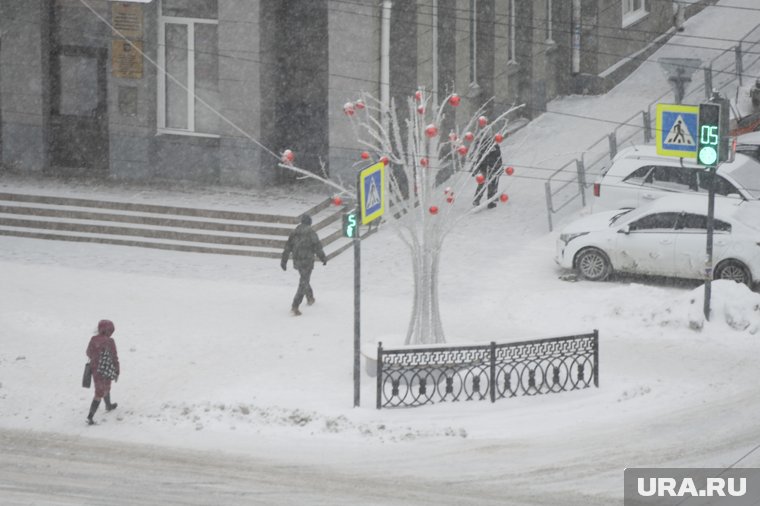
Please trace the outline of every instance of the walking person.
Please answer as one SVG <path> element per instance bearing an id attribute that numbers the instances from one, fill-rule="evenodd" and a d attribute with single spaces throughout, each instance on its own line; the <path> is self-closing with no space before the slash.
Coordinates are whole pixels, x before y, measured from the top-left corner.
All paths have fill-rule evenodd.
<path id="1" fill-rule="evenodd" d="M 485 182 L 477 186 L 473 205 L 478 207 L 487 187 L 487 199 L 488 203 L 487 207 L 490 209 L 497 206 L 495 199 L 498 192 L 499 179 L 502 163 L 501 151 L 498 143 L 494 143 L 492 147 L 475 168 L 474 175 L 479 173 L 485 178 Z"/>
<path id="2" fill-rule="evenodd" d="M 89 425 L 95 425 L 93 418 L 102 400 L 105 400 L 106 411 L 111 411 L 117 408 L 117 403 L 112 403 L 110 398 L 111 380 L 117 381 L 120 373 L 120 367 L 117 350 L 114 339 L 111 337 L 115 329 L 113 322 L 109 320 L 102 320 L 98 323 L 97 334 L 91 338 L 87 348 L 86 353 L 90 361 L 95 388 L 94 396 L 87 419 Z"/>
<path id="3" fill-rule="evenodd" d="M 281 268 L 286 271 L 288 260 L 292 254 L 294 267 L 300 274 L 299 285 L 291 306 L 291 313 L 295 316 L 301 315 L 299 307 L 305 295 L 308 305 L 314 304 L 315 300 L 310 281 L 311 274 L 313 269 L 315 256 L 326 266 L 327 260 L 320 239 L 311 226 L 312 220 L 308 214 L 304 214 L 301 218 L 300 223 L 289 236 L 281 257 Z"/>

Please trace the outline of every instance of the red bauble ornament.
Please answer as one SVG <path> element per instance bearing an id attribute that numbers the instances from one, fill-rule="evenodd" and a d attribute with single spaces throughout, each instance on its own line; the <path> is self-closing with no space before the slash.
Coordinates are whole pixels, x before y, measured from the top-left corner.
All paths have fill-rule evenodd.
<path id="1" fill-rule="evenodd" d="M 365 103 L 362 101 L 364 100 L 357 100 L 355 103 L 355 107 L 357 110 L 361 110 L 365 109 Z"/>
<path id="2" fill-rule="evenodd" d="M 430 139 L 438 134 L 438 129 L 435 125 L 435 124 L 430 123 L 425 129 L 425 133 Z"/>
<path id="3" fill-rule="evenodd" d="M 434 215 L 438 213 L 439 210 L 437 206 L 434 205 L 429 208 L 429 210 L 430 214 Z"/>
<path id="4" fill-rule="evenodd" d="M 338 206 L 340 206 L 342 203 L 343 202 L 341 197 L 339 196 L 335 196 L 332 200 L 333 205 Z"/>
<path id="5" fill-rule="evenodd" d="M 385 155 L 381 157 L 380 160 L 384 165 L 388 165 L 389 163 L 389 158 Z"/>
<path id="6" fill-rule="evenodd" d="M 422 100 L 422 92 L 421 90 L 417 90 L 414 95 L 416 101 L 419 102 Z"/>
<path id="7" fill-rule="evenodd" d="M 369 159 L 370 154 L 366 151 L 363 151 L 360 156 L 361 156 L 361 158 L 365 160 Z"/>
<path id="8" fill-rule="evenodd" d="M 449 195 L 446 199 L 447 202 L 451 204 L 452 203 L 454 202 L 454 197 L 453 195 Z"/>
<path id="9" fill-rule="evenodd" d="M 423 105 L 419 105 L 417 108 L 417 110 L 418 114 L 423 115 L 425 111 L 425 107 Z"/>
<path id="10" fill-rule="evenodd" d="M 348 102 L 344 104 L 343 109 L 344 113 L 348 116 L 351 116 L 355 114 L 354 104 L 350 102 Z"/>
<path id="11" fill-rule="evenodd" d="M 485 181 L 486 177 L 482 174 L 478 174 L 475 179 L 478 185 L 482 185 Z"/>
<path id="12" fill-rule="evenodd" d="M 420 160 L 420 165 L 424 167 L 427 167 L 429 162 L 428 159 L 429 158 L 423 157 Z"/>
<path id="13" fill-rule="evenodd" d="M 463 145 L 462 145 L 458 147 L 457 150 L 460 155 L 464 156 L 467 154 L 468 150 L 467 146 Z"/>
<path id="14" fill-rule="evenodd" d="M 293 152 L 289 149 L 287 149 L 282 152 L 281 159 L 282 163 L 289 164 L 293 162 L 295 157 Z"/>
<path id="15" fill-rule="evenodd" d="M 474 134 L 471 132 L 466 132 L 464 135 L 465 140 L 469 142 L 471 142 L 474 138 Z"/>
<path id="16" fill-rule="evenodd" d="M 508 195 L 504 193 L 502 193 L 499 198 L 501 202 L 506 203 L 509 199 Z"/>
<path id="17" fill-rule="evenodd" d="M 484 116 L 480 116 L 478 119 L 478 123 L 480 127 L 480 128 L 484 128 L 488 123 L 488 118 Z"/>
<path id="18" fill-rule="evenodd" d="M 458 140 L 458 136 L 455 132 L 451 131 L 449 135 L 449 139 L 451 142 L 455 142 Z"/>
<path id="19" fill-rule="evenodd" d="M 461 100 L 460 96 L 457 94 L 452 94 L 449 98 L 448 102 L 451 106 L 456 107 L 460 104 Z"/>
<path id="20" fill-rule="evenodd" d="M 497 133 L 494 137 L 494 141 L 497 143 L 501 143 L 502 142 L 504 138 L 502 134 L 501 133 Z"/>
<path id="21" fill-rule="evenodd" d="M 506 174 L 512 176 L 514 172 L 514 168 L 512 166 L 508 166 L 507 168 L 506 166 L 505 172 Z"/>

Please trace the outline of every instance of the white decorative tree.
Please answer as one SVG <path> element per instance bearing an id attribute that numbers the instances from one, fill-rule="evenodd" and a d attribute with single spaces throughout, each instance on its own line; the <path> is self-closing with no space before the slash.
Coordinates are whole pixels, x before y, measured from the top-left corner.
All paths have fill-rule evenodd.
<path id="1" fill-rule="evenodd" d="M 483 177 L 477 169 L 496 143 L 501 143 L 506 136 L 507 116 L 519 107 L 514 107 L 490 120 L 484 114 L 486 106 L 481 107 L 462 128 L 456 127 L 442 139 L 442 129 L 447 111 L 460 105 L 460 96 L 452 94 L 430 108 L 430 98 L 421 90 L 408 100 L 409 114 L 402 129 L 393 101 L 388 109 L 370 95 L 364 93 L 361 99 L 344 104 L 344 112 L 351 120 L 357 140 L 365 150 L 360 155 L 365 164 L 370 158 L 389 164 L 386 210 L 383 220 L 390 225 L 410 251 L 414 278 L 414 299 L 405 344 L 429 344 L 445 342 L 439 307 L 438 278 L 441 250 L 446 236 L 468 215 L 484 208 L 489 202 L 485 195 L 478 206 L 472 206 L 476 185 L 487 185 L 505 173 L 512 176 L 513 167 L 498 167 Z M 348 195 L 355 195 L 355 190 L 294 166 L 292 152 L 285 150 L 281 166 L 321 181 Z M 492 199 L 502 204 L 509 200 L 505 192 Z"/>

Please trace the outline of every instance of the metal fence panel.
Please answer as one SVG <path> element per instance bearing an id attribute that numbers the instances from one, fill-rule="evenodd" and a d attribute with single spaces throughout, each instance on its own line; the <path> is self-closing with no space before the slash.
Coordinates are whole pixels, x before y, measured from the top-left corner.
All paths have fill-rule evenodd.
<path id="1" fill-rule="evenodd" d="M 524 395 L 535 395 L 588 388 L 592 385 L 598 387 L 598 330 L 592 333 L 522 342 L 473 346 L 385 349 L 379 343 L 377 355 L 377 408 L 390 407 L 412 407 L 439 402 L 490 399 L 492 403 L 499 399 Z"/>

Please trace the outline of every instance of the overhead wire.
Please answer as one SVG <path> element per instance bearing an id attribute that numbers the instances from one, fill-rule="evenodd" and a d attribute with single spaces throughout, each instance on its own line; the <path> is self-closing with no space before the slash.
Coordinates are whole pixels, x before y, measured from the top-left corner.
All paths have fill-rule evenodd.
<path id="1" fill-rule="evenodd" d="M 618 126 L 627 125 L 627 123 L 575 114 L 556 111 L 545 111 L 550 113 L 587 120 L 596 121 L 612 124 Z M 227 118 L 222 118 L 218 111 L 214 111 L 224 121 L 231 125 L 234 129 L 242 134 L 240 138 L 246 138 L 250 140 L 270 154 L 277 157 L 275 153 L 259 142 L 249 134 L 230 122 Z M 88 4 L 84 0 L 80 0 L 100 21 L 105 23 L 115 33 L 119 32 L 101 16 Z M 533 167 L 522 165 L 517 165 L 520 167 L 544 171 L 549 170 L 553 171 L 555 169 L 543 167 Z M 143 53 L 143 56 L 160 71 L 165 72 L 165 69 L 160 69 L 156 63 Z M 222 53 L 209 53 L 224 57 L 228 56 Z M 353 152 L 356 149 L 336 147 L 336 148 L 349 150 Z M 130 42 L 128 38 L 119 33 L 121 37 L 128 42 Z M 262 63 L 257 60 L 249 60 L 254 63 Z M 530 179 L 542 179 L 540 178 L 530 177 Z M 213 110 L 207 103 L 206 106 Z M 343 2 L 347 4 L 352 2 Z M 633 126 L 641 126 L 639 125 L 630 125 Z M 188 91 L 186 87 L 183 88 Z"/>
<path id="2" fill-rule="evenodd" d="M 597 50 L 585 50 L 585 54 L 593 54 L 607 56 L 611 56 L 615 58 L 622 59 L 633 60 L 641 62 L 654 62 L 644 56 L 639 57 L 613 52 Z M 207 54 L 234 60 L 255 63 L 262 65 L 270 63 L 262 60 L 217 52 L 197 50 L 195 51 L 200 54 Z M 376 84 L 376 80 L 332 72 L 328 72 L 329 76 L 372 84 Z M 690 48 L 721 51 L 726 52 L 731 48 L 683 45 Z M 534 46 L 546 46 L 547 50 L 556 47 L 556 45 L 545 41 L 528 41 Z M 738 75 L 737 73 L 723 70 L 714 70 L 714 73 L 723 74 Z M 760 55 L 760 52 L 755 51 L 744 51 L 744 54 L 753 55 Z M 257 51 L 237 50 L 234 53 L 258 53 Z M 504 70 L 492 78 L 497 79 L 506 73 L 509 70 Z M 358 5 L 361 5 L 347 0 L 335 0 L 339 2 Z M 495 40 L 506 39 L 508 38 L 493 34 Z M 165 47 L 170 47 L 180 49 L 188 49 L 185 47 L 172 45 Z M 628 41 L 634 41 L 634 39 L 618 37 L 619 40 Z M 742 40 L 724 39 L 724 41 L 739 42 Z M 469 30 L 454 30 L 469 34 Z M 22 20 L 31 23 L 40 24 L 30 20 Z M 75 32 L 78 28 L 66 28 Z M 97 36 L 88 35 L 88 37 L 97 39 Z M 378 15 L 369 15 L 377 19 Z M 519 42 L 527 42 L 522 39 L 518 39 Z M 757 76 L 748 75 L 749 79 Z M 358 14 L 354 12 L 346 12 L 352 14 Z M 671 42 L 668 44 L 677 44 Z"/>
<path id="3" fill-rule="evenodd" d="M 718 51 L 725 51 L 726 47 L 700 46 L 670 42 L 670 45 L 685 47 L 692 49 L 700 49 Z M 353 11 L 347 11 L 328 7 L 328 11 L 370 17 L 374 19 L 380 19 L 379 14 L 366 14 Z M 627 37 L 596 35 L 600 38 L 608 38 L 618 40 L 625 42 L 636 42 L 640 43 L 643 41 Z M 701 38 L 718 41 L 735 43 L 742 42 L 742 39 L 736 39 L 720 38 L 697 36 L 690 36 L 696 38 Z M 626 32 L 636 31 L 650 35 L 657 36 L 663 35 L 662 32 L 653 31 L 631 28 L 625 28 Z M 600 54 L 618 57 L 624 57 L 628 54 L 610 53 L 590 50 L 586 52 L 590 54 Z M 553 48 L 552 44 L 540 41 L 518 39 L 519 42 L 528 42 L 534 45 L 547 45 Z M 405 21 L 405 23 L 411 23 L 420 26 L 432 28 L 433 25 L 418 21 Z M 360 6 L 365 5 L 347 0 L 334 0 L 335 2 Z M 621 27 L 608 27 L 598 24 L 594 24 L 590 27 L 599 28 L 605 28 L 619 31 Z M 454 28 L 454 31 L 469 34 L 469 29 L 460 29 Z M 493 37 L 497 40 L 501 39 L 505 40 L 508 38 L 493 33 Z M 258 51 L 236 50 L 237 53 L 258 53 Z M 540 29 L 544 27 L 532 25 L 520 25 L 535 29 Z M 228 20 L 224 22 L 235 23 L 248 23 L 244 21 Z M 553 31 L 558 31 L 569 35 L 573 32 L 554 29 Z M 760 52 L 750 51 L 745 51 L 745 54 L 760 54 Z M 562 25 L 564 22 L 553 19 L 554 24 Z M 249 61 L 260 63 L 264 63 L 263 61 L 250 59 Z M 689 37 L 689 34 L 678 34 L 679 37 Z M 620 0 L 616 0 L 616 4 L 620 4 Z M 419 6 L 423 8 L 427 6 Z"/>
<path id="4" fill-rule="evenodd" d="M 580 119 L 584 119 L 596 121 L 600 121 L 617 125 L 618 126 L 625 125 L 625 123 L 617 122 L 609 120 L 604 119 L 578 115 L 574 115 L 569 113 L 560 113 L 567 116 L 576 117 Z M 262 147 L 264 147 L 260 143 L 241 129 L 240 129 L 235 125 L 236 129 L 240 131 L 243 135 L 256 143 Z M 532 167 L 532 169 L 537 170 L 553 170 L 553 169 L 538 167 Z M 104 20 L 99 16 L 98 16 L 101 20 L 106 22 L 112 30 L 114 28 Z M 277 157 L 271 150 L 267 150 L 274 156 Z M 226 121 L 229 122 L 226 118 L 221 118 Z M 216 113 L 221 117 L 223 116 L 219 113 Z M 88 7 L 92 12 L 92 8 L 88 6 Z M 210 108 L 207 104 L 205 105 Z M 528 166 L 524 168 L 529 168 Z M 157 64 L 155 64 L 157 67 L 158 68 Z M 80 0 L 83 1 L 85 0 Z M 634 125 L 637 126 L 639 125 Z"/>

